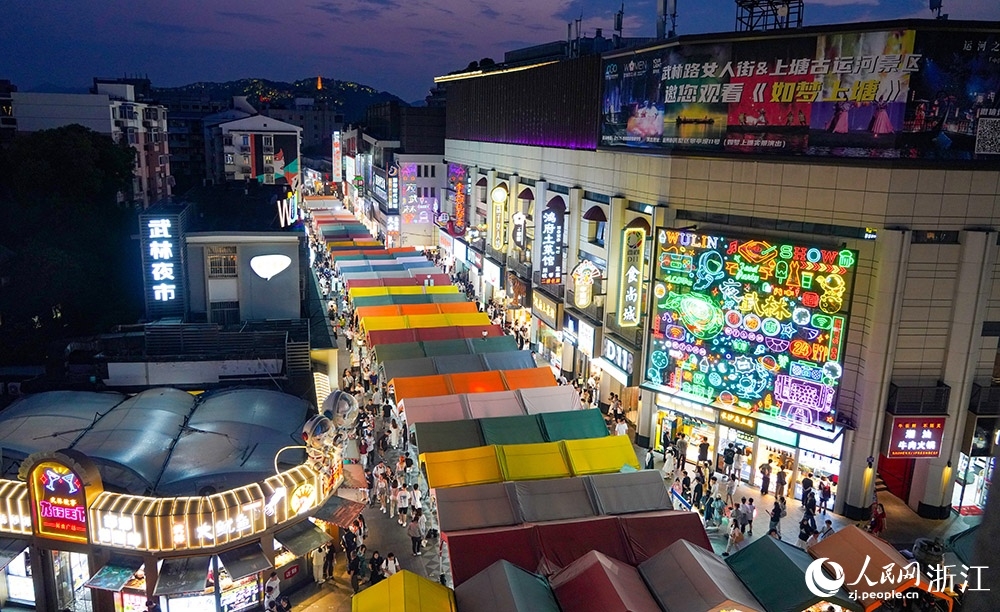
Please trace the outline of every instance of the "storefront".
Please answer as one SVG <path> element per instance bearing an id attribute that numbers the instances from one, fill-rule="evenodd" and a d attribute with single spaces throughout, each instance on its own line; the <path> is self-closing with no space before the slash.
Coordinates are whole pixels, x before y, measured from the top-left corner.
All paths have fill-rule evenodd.
<path id="1" fill-rule="evenodd" d="M 978 415 L 970 412 L 967 416 L 966 430 L 955 476 L 952 505 L 953 509 L 961 515 L 978 515 L 983 513 L 994 472 L 995 460 L 994 451 L 1000 443 L 1000 417 Z"/>
<path id="2" fill-rule="evenodd" d="M 506 321 L 513 326 L 517 327 L 526 326 L 530 323 L 531 313 L 531 283 L 523 280 L 512 271 L 508 271 L 506 275 Z"/>
<path id="3" fill-rule="evenodd" d="M 640 377 L 637 366 L 641 369 L 641 365 L 637 360 L 638 351 L 621 340 L 602 334 L 600 357 L 592 361 L 603 374 L 600 379 L 599 392 L 599 400 L 602 410 L 606 408 L 612 393 L 620 397 L 626 412 L 626 418 L 633 423 L 637 421 L 641 402 L 639 386 Z M 647 443 L 641 438 L 637 438 L 637 443 L 641 445 Z"/>
<path id="4" fill-rule="evenodd" d="M 531 331 L 532 337 L 536 339 L 536 352 L 549 363 L 556 378 L 563 374 L 563 339 L 562 334 L 563 304 L 537 290 L 532 290 L 531 301 L 532 327 Z"/>
<path id="5" fill-rule="evenodd" d="M 719 440 L 715 447 L 715 470 L 720 473 L 726 473 L 724 454 L 731 443 L 735 452 L 733 470 L 739 468 L 737 476 L 741 481 L 749 482 L 753 479 L 754 465 L 754 459 L 757 453 L 756 418 L 738 414 L 723 410 L 719 410 Z"/>
<path id="6" fill-rule="evenodd" d="M 496 299 L 501 301 L 505 299 L 504 287 L 505 273 L 505 265 L 496 262 L 489 257 L 484 257 L 482 261 L 482 275 L 483 285 L 482 292 L 483 300 L 487 302 L 492 299 Z"/>
<path id="7" fill-rule="evenodd" d="M 684 434 L 688 443 L 685 461 L 689 463 L 697 463 L 699 459 L 699 445 L 703 439 L 708 441 L 709 445 L 708 457 L 710 461 L 717 447 L 718 419 L 718 411 L 694 402 L 672 397 L 668 394 L 657 393 L 654 397 L 656 409 L 652 415 L 653 420 L 651 431 L 657 433 L 654 449 L 663 451 L 662 441 L 667 434 L 670 440 L 675 440 L 679 434 Z"/>
<path id="8" fill-rule="evenodd" d="M 600 370 L 593 361 L 595 345 L 601 341 L 601 326 L 595 326 L 578 314 L 567 310 L 564 314 L 563 321 L 563 337 L 564 351 L 563 355 L 564 369 L 571 373 L 581 387 L 585 385 L 587 380 L 592 377 L 600 378 Z"/>

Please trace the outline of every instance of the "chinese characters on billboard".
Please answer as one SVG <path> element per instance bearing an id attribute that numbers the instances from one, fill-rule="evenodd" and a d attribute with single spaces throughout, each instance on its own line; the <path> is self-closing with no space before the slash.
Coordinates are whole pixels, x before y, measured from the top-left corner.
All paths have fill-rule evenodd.
<path id="1" fill-rule="evenodd" d="M 940 456 L 945 421 L 946 417 L 892 417 L 886 456 L 890 458 L 935 458 Z"/>
<path id="2" fill-rule="evenodd" d="M 452 202 L 451 208 L 453 212 L 450 231 L 454 235 L 462 235 L 466 227 L 468 184 L 468 169 L 461 164 L 449 163 L 448 170 L 449 198 Z"/>
<path id="3" fill-rule="evenodd" d="M 541 255 L 540 278 L 542 284 L 562 284 L 563 252 L 563 232 L 564 212 L 556 208 L 546 208 L 541 215 L 540 229 L 541 239 Z"/>
<path id="4" fill-rule="evenodd" d="M 646 238 L 646 230 L 642 228 L 626 228 L 623 232 L 620 286 L 618 306 L 618 324 L 622 327 L 634 327 L 638 325 L 641 317 L 640 297 L 642 292 L 642 284 L 644 277 L 644 253 Z"/>
<path id="5" fill-rule="evenodd" d="M 721 408 L 765 418 L 800 428 L 813 427 L 829 431 L 834 428 L 837 393 L 842 374 L 843 350 L 857 253 L 844 249 L 827 249 L 787 243 L 658 229 L 654 264 L 652 338 L 645 379 L 684 397 Z"/>
<path id="6" fill-rule="evenodd" d="M 416 183 L 418 176 L 417 163 L 402 163 L 399 168 L 400 200 L 400 221 L 404 224 L 427 224 L 433 222 L 437 199 L 421 195 L 421 189 Z"/>
<path id="7" fill-rule="evenodd" d="M 31 470 L 29 483 L 33 502 L 34 524 L 36 533 L 41 536 L 62 540 L 86 543 L 88 541 L 86 492 L 82 479 L 73 469 L 57 461 L 46 461 L 36 464 Z"/>
<path id="8" fill-rule="evenodd" d="M 153 214 L 140 216 L 140 231 L 147 317 L 156 318 L 166 316 L 183 316 L 185 310 L 183 232 L 181 214 Z"/>
<path id="9" fill-rule="evenodd" d="M 996 133 L 1000 132 L 997 94 L 1000 89 L 1000 35 L 991 32 L 977 35 L 903 29 L 887 31 L 843 32 L 787 38 L 677 45 L 603 61 L 602 146 L 836 157 L 987 159 L 1000 152 Z"/>

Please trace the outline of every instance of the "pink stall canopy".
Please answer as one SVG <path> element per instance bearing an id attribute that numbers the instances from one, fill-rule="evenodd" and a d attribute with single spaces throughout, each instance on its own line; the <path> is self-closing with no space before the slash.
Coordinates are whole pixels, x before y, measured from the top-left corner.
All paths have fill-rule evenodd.
<path id="1" fill-rule="evenodd" d="M 517 391 L 497 391 L 491 392 L 468 394 L 464 396 L 469 415 L 473 418 L 480 418 L 524 415 L 525 411 L 518 400 Z"/>
<path id="2" fill-rule="evenodd" d="M 407 420 L 407 424 L 411 427 L 416 423 L 466 420 L 468 417 L 461 395 L 445 395 L 447 396 L 417 397 L 403 400 L 401 404 Z"/>

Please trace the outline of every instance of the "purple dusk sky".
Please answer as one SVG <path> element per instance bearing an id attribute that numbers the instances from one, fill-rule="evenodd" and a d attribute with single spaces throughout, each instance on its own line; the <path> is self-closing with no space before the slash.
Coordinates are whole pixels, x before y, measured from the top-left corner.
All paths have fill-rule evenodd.
<path id="1" fill-rule="evenodd" d="M 8 78 L 25 91 L 46 83 L 63 87 L 86 87 L 94 76 L 148 75 L 156 86 L 176 86 L 198 81 L 221 81 L 252 77 L 291 81 L 316 75 L 358 82 L 396 94 L 408 102 L 424 98 L 434 77 L 463 67 L 485 56 L 501 62 L 505 51 L 567 38 L 567 23 L 582 16 L 582 33 L 592 36 L 598 27 L 609 37 L 622 0 L 506 0 L 490 3 L 479 0 L 280 0 L 169 0 L 58 0 L 51 2 L 6 2 L 0 46 L 0 78 Z M 914 17 L 931 18 L 926 0 L 805 0 L 806 25 Z M 727 32 L 733 30 L 736 12 L 734 0 L 678 0 L 677 33 Z M 625 36 L 652 36 L 655 32 L 655 0 L 625 0 Z M 1000 2 L 979 0 L 944 0 L 945 11 L 954 19 L 1000 21 Z"/>

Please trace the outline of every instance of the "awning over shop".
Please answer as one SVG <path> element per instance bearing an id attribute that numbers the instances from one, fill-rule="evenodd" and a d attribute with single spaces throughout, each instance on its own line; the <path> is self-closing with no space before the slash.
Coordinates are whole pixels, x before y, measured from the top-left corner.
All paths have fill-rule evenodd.
<path id="1" fill-rule="evenodd" d="M 273 566 L 264 554 L 259 542 L 253 543 L 224 551 L 218 554 L 219 559 L 233 580 L 238 580 L 265 570 Z"/>
<path id="2" fill-rule="evenodd" d="M 303 520 L 296 524 L 275 533 L 274 538 L 297 557 L 303 556 L 332 540 L 331 536 L 308 520 Z"/>
<path id="3" fill-rule="evenodd" d="M 749 612 L 765 612 L 764 608 L 754 597 L 721 558 L 714 553 L 684 540 L 679 540 L 639 565 L 638 569 L 657 603 L 667 612 L 714 612 L 728 609 Z"/>
<path id="4" fill-rule="evenodd" d="M 504 445 L 497 446 L 497 453 L 505 481 L 568 478 L 572 475 L 560 442 L 549 442 L 545 443 Z"/>
<path id="5" fill-rule="evenodd" d="M 668 510 L 674 509 L 667 489 L 659 472 L 650 469 L 637 472 L 602 474 L 595 474 L 588 477 L 599 514 L 613 515 Z"/>
<path id="6" fill-rule="evenodd" d="M 425 453 L 447 451 L 484 446 L 485 444 L 478 420 L 456 420 L 428 423 L 418 423 L 414 426 L 417 446 L 421 454 Z"/>
<path id="7" fill-rule="evenodd" d="M 365 589 L 352 598 L 352 612 L 456 612 L 455 593 L 447 587 L 406 570 L 402 571 Z"/>
<path id="8" fill-rule="evenodd" d="M 596 516 L 597 512 L 592 503 L 585 478 L 566 478 L 525 482 L 507 483 L 507 487 L 514 491 L 521 516 L 526 523 L 538 523 L 548 521 L 558 521 Z"/>
<path id="9" fill-rule="evenodd" d="M 559 606 L 547 580 L 543 577 L 526 571 L 504 560 L 500 560 L 483 570 L 455 589 L 456 601 L 461 612 L 560 612 Z"/>
<path id="10" fill-rule="evenodd" d="M 382 345 L 373 347 L 376 361 L 384 363 L 392 361 L 421 358 L 427 356 L 425 353 L 421 343 L 417 342 L 402 343 Z"/>
<path id="11" fill-rule="evenodd" d="M 550 368 L 546 366 L 544 367 L 532 367 L 527 369 L 509 370 L 503 370 L 503 377 L 507 388 L 513 390 L 529 388 L 548 387 L 556 387 L 557 383 Z"/>
<path id="12" fill-rule="evenodd" d="M 564 441 L 568 461 L 572 472 L 576 475 L 606 473 L 618 471 L 628 465 L 638 471 L 640 467 L 635 451 L 628 436 L 605 436 L 607 437 Z"/>
<path id="13" fill-rule="evenodd" d="M 687 540 L 707 550 L 712 550 L 706 531 L 697 513 L 685 511 L 661 511 L 619 515 L 618 517 L 623 535 L 632 553 L 632 562 L 639 564 L 681 539 Z"/>
<path id="14" fill-rule="evenodd" d="M 438 489 L 436 494 L 441 532 L 447 532 L 515 525 L 522 522 L 514 501 L 510 498 L 508 485 L 501 483 L 490 483 L 480 485 Z"/>
<path id="15" fill-rule="evenodd" d="M 555 574 L 550 583 L 561 608 L 578 612 L 602 612 L 612 610 L 634 612 L 660 612 L 659 608 L 636 569 L 629 564 L 592 550 Z"/>
<path id="16" fill-rule="evenodd" d="M 583 409 L 579 394 L 571 385 L 531 388 L 519 390 L 519 396 L 527 414 L 539 414 L 549 412 L 559 412 Z"/>
<path id="17" fill-rule="evenodd" d="M 604 437 L 609 435 L 608 429 L 601 412 L 596 409 L 578 410 L 542 413 L 538 416 L 546 438 L 550 440 L 566 440 Z"/>
<path id="18" fill-rule="evenodd" d="M 7 565 L 28 548 L 30 541 L 10 538 L 0 538 L 0 571 L 2 571 Z"/>
<path id="19" fill-rule="evenodd" d="M 438 488 L 497 482 L 503 481 L 503 475 L 494 445 L 435 453 L 427 453 L 422 455 L 426 468 L 428 483 L 431 488 Z"/>
<path id="20" fill-rule="evenodd" d="M 358 515 L 364 511 L 365 504 L 341 497 L 337 495 L 331 495 L 324 504 L 314 511 L 311 515 L 316 518 L 343 528 L 349 528 Z"/>
<path id="21" fill-rule="evenodd" d="M 211 558 L 210 556 L 197 556 L 195 557 L 169 558 L 164 560 L 159 568 L 157 582 L 154 588 L 153 595 L 158 597 L 186 593 L 200 592 L 205 589 Z"/>
<path id="22" fill-rule="evenodd" d="M 142 558 L 114 555 L 104 566 L 91 576 L 84 586 L 94 588 L 116 592 L 120 592 L 143 564 Z M 204 575 L 202 581 L 204 585 Z"/>
<path id="23" fill-rule="evenodd" d="M 900 552 L 883 540 L 853 525 L 849 525 L 827 537 L 812 547 L 808 553 L 817 559 L 826 558 L 844 568 L 882 568 L 890 566 L 903 570 L 910 562 Z M 918 575 L 897 580 L 890 584 L 877 582 L 873 585 L 863 579 L 852 585 L 845 585 L 845 589 L 854 594 L 856 601 L 864 602 L 866 611 L 871 611 L 880 607 L 885 600 L 879 598 L 878 594 L 888 592 L 901 592 L 913 587 L 928 590 L 929 582 L 920 579 Z M 953 605 L 950 597 L 941 593 L 927 591 L 947 603 L 947 607 L 950 611 Z"/>
<path id="24" fill-rule="evenodd" d="M 770 537 L 760 537 L 741 550 L 725 559 L 727 564 L 766 610 L 805 610 L 811 606 L 822 601 L 853 611 L 862 612 L 863 607 L 850 598 L 850 594 L 843 588 L 831 596 L 819 597 L 807 588 L 804 576 L 807 568 L 813 560 L 807 552 L 797 547 Z"/>
<path id="25" fill-rule="evenodd" d="M 537 415 L 518 415 L 512 416 L 478 419 L 483 439 L 485 444 L 526 444 L 546 442 Z"/>

